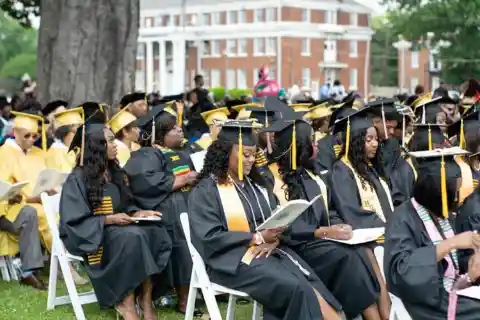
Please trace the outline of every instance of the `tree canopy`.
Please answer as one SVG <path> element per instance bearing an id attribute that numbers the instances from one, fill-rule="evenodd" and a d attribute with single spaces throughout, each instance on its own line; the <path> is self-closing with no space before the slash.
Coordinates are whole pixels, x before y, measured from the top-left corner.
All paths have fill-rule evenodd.
<path id="1" fill-rule="evenodd" d="M 40 16 L 40 0 L 2 0 L 0 3 L 0 10 L 5 12 L 14 19 L 18 21 L 22 26 L 27 27 L 32 27 L 32 18 Z"/>

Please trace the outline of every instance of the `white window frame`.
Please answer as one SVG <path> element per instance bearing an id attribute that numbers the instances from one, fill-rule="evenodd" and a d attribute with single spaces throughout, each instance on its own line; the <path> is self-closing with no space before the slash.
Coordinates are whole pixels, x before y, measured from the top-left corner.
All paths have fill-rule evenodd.
<path id="1" fill-rule="evenodd" d="M 228 11 L 226 15 L 226 22 L 228 25 L 233 24 L 237 24 L 238 22 L 238 11 Z"/>
<path id="2" fill-rule="evenodd" d="M 201 25 L 202 25 L 206 26 L 211 25 L 211 17 L 210 13 L 203 13 L 201 17 Z"/>
<path id="3" fill-rule="evenodd" d="M 242 9 L 237 11 L 237 23 L 245 23 L 247 22 L 247 18 L 246 16 L 247 14 L 245 9 Z"/>
<path id="4" fill-rule="evenodd" d="M 302 88 L 305 87 L 309 88 L 311 83 L 311 69 L 309 68 L 302 68 L 302 81 L 301 86 Z"/>
<path id="5" fill-rule="evenodd" d="M 232 57 L 237 55 L 237 49 L 236 47 L 237 43 L 235 39 L 227 39 L 226 42 L 226 52 L 227 56 Z"/>
<path id="6" fill-rule="evenodd" d="M 421 51 L 412 51 L 410 52 L 411 62 L 411 68 L 413 69 L 417 69 L 419 68 L 420 52 Z"/>
<path id="7" fill-rule="evenodd" d="M 213 25 L 220 25 L 221 23 L 221 19 L 220 12 L 211 12 L 211 19 L 210 24 Z"/>
<path id="8" fill-rule="evenodd" d="M 265 54 L 268 56 L 276 56 L 277 52 L 277 42 L 276 44 L 277 38 L 273 37 L 268 37 L 270 38 L 265 38 Z M 272 46 L 269 45 L 272 44 Z"/>
<path id="9" fill-rule="evenodd" d="M 308 23 L 312 22 L 311 21 L 311 10 L 307 8 L 303 8 L 305 9 L 302 9 L 302 15 L 301 22 Z"/>
<path id="10" fill-rule="evenodd" d="M 245 89 L 249 88 L 248 87 L 245 70 L 243 69 L 237 69 L 236 72 L 236 88 Z"/>
<path id="11" fill-rule="evenodd" d="M 301 44 L 301 48 L 302 52 L 301 55 L 304 56 L 310 56 L 311 54 L 311 39 L 309 38 L 303 38 Z M 305 47 L 307 48 L 304 48 Z"/>
<path id="12" fill-rule="evenodd" d="M 254 9 L 254 23 L 264 23 L 265 21 L 266 16 L 265 12 L 265 8 Z M 259 19 L 261 14 L 263 14 L 263 19 Z"/>
<path id="13" fill-rule="evenodd" d="M 227 90 L 234 89 L 236 86 L 236 70 L 231 68 L 227 68 L 229 69 L 226 69 L 226 75 L 225 79 L 226 83 L 225 82 L 225 87 Z M 231 76 L 233 77 L 230 77 Z M 230 83 L 231 82 L 233 83 Z"/>
<path id="14" fill-rule="evenodd" d="M 252 87 L 255 86 L 258 80 L 258 74 L 259 70 L 258 68 L 254 68 L 253 71 L 253 83 Z"/>
<path id="15" fill-rule="evenodd" d="M 349 43 L 349 57 L 353 58 L 357 58 L 358 56 L 358 41 L 356 40 L 350 40 Z"/>
<path id="16" fill-rule="evenodd" d="M 146 43 L 142 42 L 138 42 L 137 45 L 136 60 L 143 60 L 145 59 L 146 49 Z M 141 56 L 140 53 L 143 52 L 143 53 Z M 144 49 L 139 49 L 142 48 Z"/>
<path id="17" fill-rule="evenodd" d="M 219 69 L 211 69 L 210 72 L 210 87 L 220 87 L 221 85 L 221 73 Z"/>
<path id="18" fill-rule="evenodd" d="M 335 10 L 328 10 L 326 11 L 325 12 L 325 23 L 328 24 L 337 24 L 337 11 Z"/>
<path id="19" fill-rule="evenodd" d="M 272 22 L 276 21 L 276 9 L 272 7 L 268 8 L 265 8 L 264 19 L 265 17 L 265 22 Z"/>
<path id="20" fill-rule="evenodd" d="M 246 38 L 242 38 L 237 40 L 237 55 L 240 56 L 247 56 L 247 40 Z M 244 47 L 244 51 L 241 50 L 242 46 L 242 42 L 244 44 L 243 49 Z"/>
<path id="21" fill-rule="evenodd" d="M 419 79 L 416 77 L 411 77 L 410 80 L 410 84 L 411 92 L 413 93 L 416 87 L 419 83 Z"/>
<path id="22" fill-rule="evenodd" d="M 350 68 L 352 69 L 349 69 L 349 90 L 358 90 L 358 70 L 354 68 Z"/>
<path id="23" fill-rule="evenodd" d="M 349 24 L 353 26 L 358 26 L 358 14 L 355 12 L 354 12 L 350 13 L 349 21 L 350 20 Z"/>
<path id="24" fill-rule="evenodd" d="M 265 38 L 254 38 L 253 41 L 254 52 L 254 56 L 265 56 L 265 48 L 266 50 L 265 42 Z M 262 51 L 259 47 L 262 42 L 263 44 L 263 49 Z"/>
<path id="25" fill-rule="evenodd" d="M 213 57 L 220 57 L 221 55 L 220 48 L 220 44 L 219 40 L 211 40 L 210 43 L 210 56 Z M 213 50 L 216 48 L 218 50 Z"/>

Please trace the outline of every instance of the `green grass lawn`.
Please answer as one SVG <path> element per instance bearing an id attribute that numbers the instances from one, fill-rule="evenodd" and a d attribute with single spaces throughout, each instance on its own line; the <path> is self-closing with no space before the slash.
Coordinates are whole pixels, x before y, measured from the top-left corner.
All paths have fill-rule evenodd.
<path id="1" fill-rule="evenodd" d="M 0 280 L 0 319 L 5 320 L 28 320 L 32 319 L 39 320 L 66 320 L 75 319 L 72 307 L 68 305 L 58 307 L 53 310 L 46 310 L 47 296 L 47 292 L 41 292 L 26 286 L 20 286 L 16 281 L 7 282 Z M 113 310 L 101 311 L 97 304 L 84 305 L 84 311 L 87 319 L 97 320 L 104 319 L 116 319 L 116 315 Z M 236 316 L 236 320 L 244 320 L 251 319 L 252 309 L 252 304 L 247 305 L 237 305 Z M 158 320 L 182 320 L 183 316 L 171 310 L 161 308 L 158 312 Z M 66 292 L 63 281 L 59 280 L 58 285 L 59 290 L 62 295 Z M 222 304 L 221 306 L 224 316 L 225 314 L 226 304 Z M 86 285 L 84 289 L 79 291 L 86 291 L 91 289 Z M 208 317 L 203 318 L 208 320 Z"/>

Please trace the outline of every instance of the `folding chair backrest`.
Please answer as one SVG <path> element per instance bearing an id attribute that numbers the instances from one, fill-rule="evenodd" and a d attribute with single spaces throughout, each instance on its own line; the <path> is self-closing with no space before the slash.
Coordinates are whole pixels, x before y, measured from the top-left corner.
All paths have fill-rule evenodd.
<path id="1" fill-rule="evenodd" d="M 385 281 L 384 264 L 383 257 L 384 259 L 384 247 L 382 246 L 377 246 L 374 250 L 374 254 L 377 262 L 379 266 L 382 276 Z"/>
<path id="2" fill-rule="evenodd" d="M 50 196 L 46 193 L 42 193 L 41 196 L 42 203 L 45 213 L 47 220 L 52 236 L 54 245 L 53 247 L 57 249 L 65 250 L 63 244 L 63 243 L 60 239 L 57 222 L 57 216 L 59 212 L 61 194 L 57 193 L 56 195 Z"/>
<path id="3" fill-rule="evenodd" d="M 191 241 L 191 237 L 189 221 L 188 214 L 184 212 L 180 216 L 181 223 L 187 242 L 188 246 L 191 256 L 193 264 L 193 267 L 197 276 L 198 276 L 198 280 L 202 286 L 210 286 L 211 284 L 207 273 L 205 264 L 202 258 L 196 249 L 193 245 Z"/>

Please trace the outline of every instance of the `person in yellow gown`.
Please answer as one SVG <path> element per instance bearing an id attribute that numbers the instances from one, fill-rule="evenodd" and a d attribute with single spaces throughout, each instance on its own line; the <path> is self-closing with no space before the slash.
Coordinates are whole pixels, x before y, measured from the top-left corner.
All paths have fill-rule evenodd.
<path id="1" fill-rule="evenodd" d="M 76 131 L 79 126 L 83 125 L 83 109 L 79 107 L 63 111 L 57 112 L 54 115 L 53 125 L 55 129 L 54 136 L 55 140 L 46 153 L 45 161 L 48 168 L 52 168 L 62 172 L 71 172 L 71 171 L 75 165 L 75 153 L 71 152 L 68 152 L 71 142 Z"/>
<path id="2" fill-rule="evenodd" d="M 329 131 L 329 122 L 332 111 L 328 106 L 328 102 L 325 102 L 312 107 L 311 107 L 305 115 L 304 118 L 309 121 L 311 121 L 312 128 L 314 129 L 314 141 L 315 145 L 323 138 L 327 136 Z"/>
<path id="3" fill-rule="evenodd" d="M 130 158 L 130 153 L 139 149 L 140 149 L 140 145 L 137 143 L 139 136 L 139 129 L 136 125 L 137 118 L 131 113 L 125 109 L 122 109 L 114 116 L 112 118 L 108 123 L 112 130 L 115 135 L 115 143 L 117 147 L 117 159 L 122 168 Z"/>
<path id="4" fill-rule="evenodd" d="M 205 122 L 209 127 L 209 133 L 205 133 L 194 143 L 203 150 L 207 150 L 211 143 L 216 139 L 221 128 L 220 124 L 228 119 L 230 113 L 227 107 L 224 107 L 200 113 Z"/>

